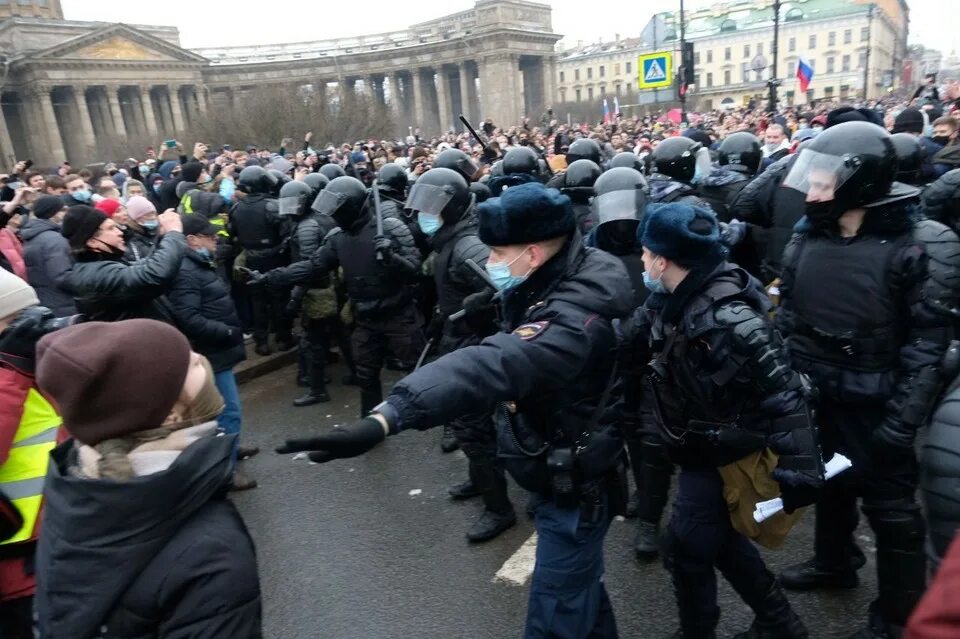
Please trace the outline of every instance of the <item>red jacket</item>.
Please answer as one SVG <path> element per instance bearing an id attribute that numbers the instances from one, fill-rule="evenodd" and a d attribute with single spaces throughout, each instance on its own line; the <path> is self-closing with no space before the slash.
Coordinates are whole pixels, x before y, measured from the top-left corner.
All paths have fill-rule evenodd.
<path id="1" fill-rule="evenodd" d="M 951 544 L 946 555 L 943 559 L 934 580 L 912 614 L 904 634 L 904 639 L 957 639 L 960 635 L 960 536 L 956 536 Z"/>
<path id="2" fill-rule="evenodd" d="M 0 251 L 11 266 L 13 273 L 26 281 L 27 275 L 26 265 L 24 260 L 22 243 L 13 231 L 7 227 L 0 229 Z"/>

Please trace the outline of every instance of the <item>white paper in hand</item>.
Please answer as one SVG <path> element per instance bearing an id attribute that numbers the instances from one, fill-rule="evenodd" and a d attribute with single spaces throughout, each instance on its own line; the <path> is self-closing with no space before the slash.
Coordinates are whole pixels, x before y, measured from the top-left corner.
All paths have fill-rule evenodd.
<path id="1" fill-rule="evenodd" d="M 778 497 L 764 502 L 757 503 L 753 514 L 754 520 L 758 523 L 762 522 L 783 510 L 782 498 Z M 824 469 L 825 471 L 824 476 L 827 481 L 852 467 L 852 463 L 850 459 L 839 453 L 835 453 L 833 457 L 825 464 Z"/>

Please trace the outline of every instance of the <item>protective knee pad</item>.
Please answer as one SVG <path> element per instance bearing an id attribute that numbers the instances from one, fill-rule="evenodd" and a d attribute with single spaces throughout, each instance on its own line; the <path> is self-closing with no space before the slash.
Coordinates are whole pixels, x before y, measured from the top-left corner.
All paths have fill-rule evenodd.
<path id="1" fill-rule="evenodd" d="M 879 595 L 876 604 L 877 613 L 886 621 L 898 626 L 904 626 L 924 590 L 926 573 L 926 556 L 924 550 L 925 527 L 919 505 L 910 500 L 903 499 L 884 502 L 864 502 L 862 510 L 869 519 L 877 539 L 877 567 Z"/>

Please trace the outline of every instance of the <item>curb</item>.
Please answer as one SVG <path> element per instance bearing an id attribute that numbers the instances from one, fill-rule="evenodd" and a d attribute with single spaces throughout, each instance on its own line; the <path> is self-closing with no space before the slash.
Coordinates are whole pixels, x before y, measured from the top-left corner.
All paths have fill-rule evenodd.
<path id="1" fill-rule="evenodd" d="M 252 345 L 247 347 L 247 360 L 239 364 L 234 370 L 237 383 L 242 384 L 292 364 L 296 363 L 298 350 L 296 347 L 288 351 L 273 353 L 267 356 L 261 356 L 254 353 Z"/>

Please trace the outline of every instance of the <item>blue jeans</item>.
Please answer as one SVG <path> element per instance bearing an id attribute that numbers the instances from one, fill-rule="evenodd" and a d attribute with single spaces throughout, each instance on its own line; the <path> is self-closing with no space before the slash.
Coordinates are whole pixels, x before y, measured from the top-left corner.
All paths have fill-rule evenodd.
<path id="1" fill-rule="evenodd" d="M 241 430 L 242 416 L 238 386 L 232 369 L 228 369 L 214 374 L 215 385 L 225 401 L 225 406 L 218 419 L 218 424 L 223 431 L 228 434 L 239 434 Z"/>
<path id="2" fill-rule="evenodd" d="M 536 511 L 535 520 L 538 537 L 535 566 L 531 586 L 524 639 L 614 639 L 618 637 L 614 615 L 604 584 L 603 541 L 610 522 L 609 515 L 605 511 L 597 522 L 582 521 L 580 509 L 562 509 L 549 502 L 541 502 Z"/>

